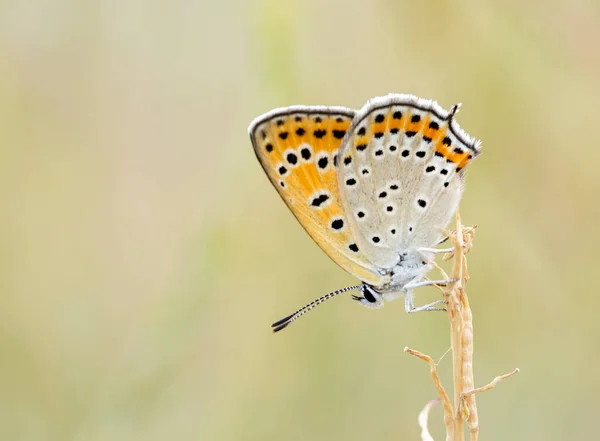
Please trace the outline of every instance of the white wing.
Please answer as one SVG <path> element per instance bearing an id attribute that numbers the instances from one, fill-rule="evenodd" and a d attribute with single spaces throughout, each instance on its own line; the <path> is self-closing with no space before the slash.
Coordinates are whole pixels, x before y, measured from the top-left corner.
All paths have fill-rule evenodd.
<path id="1" fill-rule="evenodd" d="M 479 143 L 464 132 L 453 119 L 457 106 L 449 112 L 443 110 L 436 102 L 420 99 L 414 96 L 393 94 L 372 99 L 357 113 L 341 147 L 338 168 L 340 194 L 352 233 L 365 257 L 377 267 L 392 268 L 398 261 L 398 252 L 409 248 L 434 246 L 441 236 L 440 229 L 446 226 L 455 212 L 461 197 L 463 176 L 466 165 L 480 152 Z"/>

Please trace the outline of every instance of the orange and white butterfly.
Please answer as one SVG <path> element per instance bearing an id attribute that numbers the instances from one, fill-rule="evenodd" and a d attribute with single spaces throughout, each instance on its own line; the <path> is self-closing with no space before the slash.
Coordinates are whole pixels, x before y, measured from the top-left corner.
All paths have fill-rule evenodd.
<path id="1" fill-rule="evenodd" d="M 458 105 L 446 112 L 436 102 L 409 95 L 391 94 L 371 99 L 358 111 L 342 107 L 298 106 L 276 109 L 258 117 L 249 125 L 249 134 L 257 157 L 270 180 L 288 207 L 315 242 L 341 267 L 362 281 L 361 285 L 340 289 L 315 300 L 289 316 L 273 324 L 274 332 L 279 331 L 322 302 L 343 292 L 359 290 L 362 295 L 352 297 L 367 307 L 381 307 L 384 300 L 392 300 L 404 294 L 407 313 L 434 309 L 438 301 L 415 309 L 411 289 L 444 282 L 425 279 L 436 253 L 449 251 L 435 248 L 444 240 L 440 232 L 449 223 L 457 208 L 462 194 L 465 168 L 480 151 L 480 143 L 461 130 L 454 118 Z"/>

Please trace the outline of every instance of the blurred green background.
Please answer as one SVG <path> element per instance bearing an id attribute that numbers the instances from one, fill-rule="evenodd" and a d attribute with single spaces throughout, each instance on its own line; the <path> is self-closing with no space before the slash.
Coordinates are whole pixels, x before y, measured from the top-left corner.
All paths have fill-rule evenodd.
<path id="1" fill-rule="evenodd" d="M 461 209 L 464 222 L 480 226 L 470 257 L 472 279 L 468 286 L 475 324 L 475 378 L 478 386 L 518 366 L 522 373 L 478 398 L 482 440 L 583 440 L 597 437 L 600 347 L 598 260 L 600 128 L 597 109 L 600 102 L 600 4 L 595 0 L 530 2 L 280 1 L 171 1 L 81 2 L 73 0 L 0 2 L 0 238 L 0 440 L 417 440 L 417 413 L 435 394 L 426 364 L 401 352 L 406 345 L 438 358 L 449 348 L 448 323 L 441 313 L 406 315 L 402 300 L 372 312 L 343 296 L 326 304 L 280 334 L 271 335 L 269 324 L 328 291 L 356 283 L 317 248 L 290 214 L 256 162 L 246 131 L 250 119 L 275 107 L 297 104 L 342 105 L 359 109 L 368 98 L 394 91 L 437 99 L 444 108 L 463 102 L 458 121 L 469 133 L 483 140 L 484 154 L 470 168 Z M 434 438 L 444 439 L 439 407 L 431 415 Z M 451 365 L 449 356 L 439 365 L 448 386 Z M 423 290 L 418 304 L 437 298 L 435 290 Z"/>

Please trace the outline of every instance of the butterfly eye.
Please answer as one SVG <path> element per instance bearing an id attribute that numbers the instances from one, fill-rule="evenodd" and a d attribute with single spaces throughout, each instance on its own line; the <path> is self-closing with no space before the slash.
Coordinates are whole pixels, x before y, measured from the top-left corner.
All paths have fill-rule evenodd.
<path id="1" fill-rule="evenodd" d="M 383 300 L 381 295 L 371 287 L 369 285 L 363 284 L 361 290 L 362 297 L 357 296 L 353 296 L 354 300 L 358 301 L 363 305 L 367 307 L 374 308 L 378 308 L 383 306 Z"/>
<path id="2" fill-rule="evenodd" d="M 377 300 L 373 294 L 371 294 L 371 292 L 367 290 L 365 290 L 364 293 L 364 298 L 370 303 L 376 303 L 377 301 Z"/>

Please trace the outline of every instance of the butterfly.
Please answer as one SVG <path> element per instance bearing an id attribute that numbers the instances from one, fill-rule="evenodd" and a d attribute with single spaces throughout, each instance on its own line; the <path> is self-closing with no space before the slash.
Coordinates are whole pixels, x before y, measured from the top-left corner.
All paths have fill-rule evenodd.
<path id="1" fill-rule="evenodd" d="M 335 263 L 360 280 L 362 284 L 337 290 L 319 298 L 272 325 L 274 333 L 281 330 L 319 304 L 342 293 L 357 290 L 361 295 L 352 297 L 366 307 L 382 307 L 384 302 L 403 296 L 407 313 L 440 309 L 433 307 L 442 300 L 418 307 L 414 306 L 412 290 L 419 287 L 445 283 L 426 279 L 436 254 L 447 250 L 435 248 L 445 240 L 442 232 L 456 212 L 464 188 L 465 168 L 481 152 L 480 143 L 463 131 L 455 120 L 459 104 L 446 111 L 436 102 L 403 93 L 371 98 L 359 111 L 343 107 L 297 106 L 275 109 L 254 119 L 248 129 L 255 153 L 267 176 L 285 203 L 310 236 Z"/>

